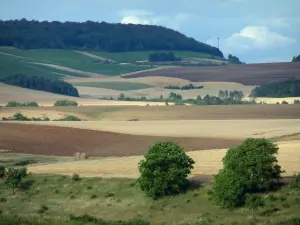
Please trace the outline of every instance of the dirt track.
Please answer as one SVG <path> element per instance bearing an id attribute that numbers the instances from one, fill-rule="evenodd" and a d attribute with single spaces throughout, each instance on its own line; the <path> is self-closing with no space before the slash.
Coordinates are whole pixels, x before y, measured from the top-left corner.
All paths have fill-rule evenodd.
<path id="1" fill-rule="evenodd" d="M 180 138 L 143 136 L 133 135 L 129 135 L 117 133 L 96 131 L 80 129 L 48 126 L 22 124 L 0 123 L 0 149 L 8 149 L 20 153 L 26 153 L 46 155 L 70 156 L 77 152 L 84 152 L 91 156 L 116 156 L 143 155 L 150 145 L 157 141 L 167 140 L 177 142 L 188 151 L 207 149 L 227 148 L 240 144 L 241 140 L 211 138 Z"/>
<path id="2" fill-rule="evenodd" d="M 153 76 L 158 76 L 173 77 L 187 79 L 194 82 L 205 82 L 209 81 L 226 82 L 235 82 L 240 83 L 246 85 L 260 85 L 267 82 L 272 81 L 278 81 L 285 80 L 291 77 L 296 77 L 300 78 L 300 63 L 266 63 L 264 64 L 233 65 L 224 66 L 196 67 L 189 67 L 167 68 L 155 71 L 144 72 L 140 72 L 135 74 L 124 77 L 125 78 L 131 78 Z"/>

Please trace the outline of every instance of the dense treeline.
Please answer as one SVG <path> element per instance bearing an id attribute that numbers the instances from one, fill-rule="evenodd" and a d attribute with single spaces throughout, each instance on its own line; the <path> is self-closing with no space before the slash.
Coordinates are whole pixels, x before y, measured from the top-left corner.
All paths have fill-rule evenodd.
<path id="1" fill-rule="evenodd" d="M 252 94 L 251 92 L 251 97 L 296 97 L 300 96 L 300 79 L 296 79 L 292 78 L 281 82 L 277 82 L 267 83 L 253 89 Z"/>
<path id="2" fill-rule="evenodd" d="M 149 55 L 149 61 L 153 62 L 166 61 L 179 61 L 182 59 L 177 57 L 176 57 L 174 53 L 170 52 L 155 52 L 150 54 Z"/>
<path id="3" fill-rule="evenodd" d="M 42 77 L 26 75 L 18 74 L 11 77 L 8 77 L 3 80 L 5 84 L 13 85 L 18 86 L 25 88 L 27 88 L 44 91 L 59 94 L 71 96 L 79 97 L 78 90 L 70 84 L 61 80 L 55 80 L 49 79 Z"/>
<path id="4" fill-rule="evenodd" d="M 297 55 L 299 56 L 293 57 L 292 62 L 300 62 L 300 55 Z"/>
<path id="5" fill-rule="evenodd" d="M 201 89 L 205 86 L 198 85 L 200 86 L 195 86 L 192 84 L 187 84 L 189 85 L 179 86 L 174 86 L 170 85 L 163 88 L 167 89 L 180 90 L 186 90 L 197 89 Z"/>
<path id="6" fill-rule="evenodd" d="M 197 41 L 193 38 L 189 38 L 178 32 L 161 26 L 124 24 L 112 24 L 104 22 L 95 22 L 89 21 L 81 23 L 77 22 L 65 22 L 63 23 L 55 21 L 51 22 L 45 21 L 41 22 L 37 21 L 30 21 L 24 19 L 20 20 L 0 21 L 0 46 L 11 46 L 23 49 L 87 49 L 113 52 L 117 52 L 149 50 L 182 50 L 200 52 L 211 54 L 217 56 L 223 57 L 223 53 L 219 49 Z"/>
<path id="7" fill-rule="evenodd" d="M 230 54 L 228 56 L 228 62 L 234 64 L 246 64 L 243 62 L 241 62 L 239 58 Z"/>
<path id="8" fill-rule="evenodd" d="M 38 103 L 36 102 L 23 102 L 25 103 L 14 101 L 9 101 L 6 106 L 7 107 L 39 107 Z"/>

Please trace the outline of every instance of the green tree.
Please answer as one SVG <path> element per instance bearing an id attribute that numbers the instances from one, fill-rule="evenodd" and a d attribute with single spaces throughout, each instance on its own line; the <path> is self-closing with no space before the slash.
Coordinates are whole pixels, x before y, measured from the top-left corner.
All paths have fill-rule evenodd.
<path id="1" fill-rule="evenodd" d="M 281 168 L 277 163 L 278 161 L 275 155 L 278 150 L 278 146 L 263 138 L 247 138 L 240 146 L 229 149 L 223 159 L 223 168 L 215 178 L 212 191 L 213 198 L 216 202 L 224 207 L 236 207 L 244 204 L 246 199 L 246 194 L 256 192 L 265 191 L 270 189 L 274 183 L 279 182 L 282 172 Z"/>
<path id="2" fill-rule="evenodd" d="M 7 171 L 6 175 L 6 179 L 5 183 L 11 188 L 12 188 L 13 194 L 15 193 L 15 189 L 20 185 L 23 179 L 23 178 L 27 176 L 27 169 L 25 168 L 21 168 L 17 169 L 13 168 L 9 168 Z"/>
<path id="3" fill-rule="evenodd" d="M 194 161 L 190 157 L 186 155 L 183 149 L 178 145 L 172 142 L 159 142 L 149 147 L 148 151 L 145 155 L 145 159 L 140 161 L 139 166 L 140 176 L 138 180 L 141 190 L 145 192 L 147 196 L 151 197 L 155 199 L 166 195 L 177 194 L 183 191 L 188 187 L 189 183 L 187 179 L 188 174 L 190 174 L 193 167 Z"/>
<path id="4" fill-rule="evenodd" d="M 255 213 L 259 208 L 263 208 L 265 206 L 265 202 L 263 197 L 260 195 L 251 194 L 247 194 L 246 197 L 245 205 L 248 209 L 252 210 L 252 215 L 254 219 L 255 217 Z"/>

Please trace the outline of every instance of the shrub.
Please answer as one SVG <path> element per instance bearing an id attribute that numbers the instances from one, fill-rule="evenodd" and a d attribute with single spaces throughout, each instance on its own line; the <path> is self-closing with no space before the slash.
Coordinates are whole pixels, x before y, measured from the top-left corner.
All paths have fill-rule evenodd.
<path id="1" fill-rule="evenodd" d="M 55 120 L 56 121 L 81 121 L 81 119 L 73 115 L 70 115 L 66 116 L 63 118 Z"/>
<path id="2" fill-rule="evenodd" d="M 15 189 L 20 186 L 21 182 L 22 182 L 23 178 L 27 176 L 27 169 L 25 168 L 21 168 L 17 169 L 13 168 L 9 168 L 7 171 L 6 175 L 7 177 L 5 182 L 11 189 L 12 187 L 13 194 L 15 193 Z"/>
<path id="3" fill-rule="evenodd" d="M 22 114 L 23 113 L 18 112 L 13 115 L 12 120 L 23 121 L 30 121 L 30 119 Z"/>
<path id="4" fill-rule="evenodd" d="M 42 204 L 40 208 L 37 212 L 38 214 L 42 214 L 46 212 L 49 208 L 47 206 L 43 205 Z"/>
<path id="5" fill-rule="evenodd" d="M 30 102 L 24 103 L 13 101 L 9 101 L 6 106 L 7 107 L 39 107 L 38 103 L 34 102 Z"/>
<path id="6" fill-rule="evenodd" d="M 72 180 L 75 181 L 80 181 L 81 179 L 79 175 L 77 174 L 73 174 L 72 176 Z"/>
<path id="7" fill-rule="evenodd" d="M 0 165 L 0 178 L 3 178 L 5 175 L 6 170 L 4 166 L 2 165 Z"/>
<path id="8" fill-rule="evenodd" d="M 78 103 L 74 101 L 66 100 L 59 100 L 55 102 L 54 105 L 55 106 L 78 106 Z"/>
<path id="9" fill-rule="evenodd" d="M 291 188 L 298 189 L 300 189 L 300 173 L 296 173 L 298 174 L 295 174 L 292 180 L 291 184 Z"/>
<path id="10" fill-rule="evenodd" d="M 90 198 L 93 199 L 97 198 L 97 195 L 93 194 L 92 194 Z"/>
<path id="11" fill-rule="evenodd" d="M 254 218 L 254 212 L 258 210 L 258 208 L 261 208 L 265 206 L 265 203 L 263 197 L 261 195 L 247 194 L 246 197 L 245 206 L 251 210 L 252 210 L 253 216 Z"/>
<path id="12" fill-rule="evenodd" d="M 298 99 L 299 100 L 294 100 L 294 104 L 300 104 L 300 100 Z"/>
<path id="13" fill-rule="evenodd" d="M 139 162 L 139 170 L 141 174 L 138 180 L 138 182 L 142 191 L 146 192 L 147 196 L 151 197 L 155 199 L 164 196 L 164 195 L 177 194 L 183 191 L 187 188 L 189 183 L 187 179 L 188 174 L 190 174 L 193 167 L 194 161 L 190 157 L 186 155 L 182 148 L 178 145 L 174 143 L 170 142 L 159 142 L 149 147 L 148 151 L 145 155 L 145 159 Z"/>
<path id="14" fill-rule="evenodd" d="M 222 206 L 227 208 L 239 206 L 244 204 L 246 199 L 246 194 L 256 192 L 268 190 L 281 178 L 280 174 L 282 173 L 281 168 L 277 163 L 278 161 L 274 154 L 277 154 L 278 147 L 266 139 L 260 139 L 248 138 L 240 146 L 229 149 L 223 159 L 223 168 L 215 178 L 212 191 L 212 196 L 215 201 Z"/>
<path id="15" fill-rule="evenodd" d="M 286 101 L 282 101 L 281 105 L 282 104 L 290 104 Z"/>

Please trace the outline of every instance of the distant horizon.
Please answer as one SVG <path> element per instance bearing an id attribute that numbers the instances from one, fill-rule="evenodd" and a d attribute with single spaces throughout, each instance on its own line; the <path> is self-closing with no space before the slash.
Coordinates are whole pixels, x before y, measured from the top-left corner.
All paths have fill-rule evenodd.
<path id="1" fill-rule="evenodd" d="M 293 57 L 300 54 L 300 30 L 295 28 L 300 27 L 300 16 L 297 9 L 300 9 L 300 1 L 296 0 L 290 0 L 288 5 L 284 2 L 267 0 L 262 1 L 256 0 L 213 0 L 209 2 L 205 2 L 197 0 L 190 0 L 188 5 L 184 0 L 163 1 L 153 0 L 151 2 L 138 0 L 131 0 L 125 1 L 113 0 L 104 3 L 96 0 L 87 0 L 83 2 L 76 2 L 69 0 L 60 1 L 56 0 L 45 2 L 41 2 L 37 0 L 29 0 L 25 2 L 20 0 L 11 0 L 4 3 L 0 9 L 0 19 L 5 21 L 10 20 L 19 20 L 23 18 L 27 20 L 43 21 L 54 22 L 52 21 L 67 22 L 84 22 L 88 21 L 112 23 L 155 25 L 161 26 L 178 31 L 188 37 L 191 37 L 198 41 L 212 46 L 217 47 L 217 38 L 220 37 L 220 49 L 226 58 L 230 54 L 237 56 L 242 61 L 247 63 L 276 62 L 290 62 Z"/>

